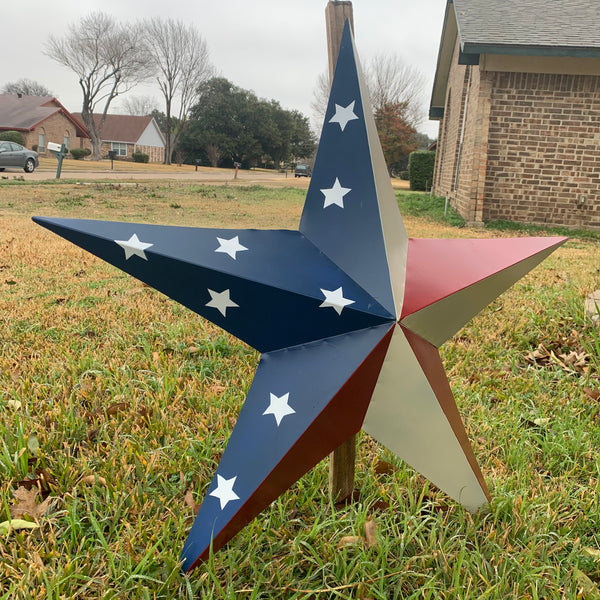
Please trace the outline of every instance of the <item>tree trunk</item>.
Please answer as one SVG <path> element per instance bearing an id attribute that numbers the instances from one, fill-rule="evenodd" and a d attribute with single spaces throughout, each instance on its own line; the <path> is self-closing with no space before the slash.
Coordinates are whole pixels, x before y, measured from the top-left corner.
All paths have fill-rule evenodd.
<path id="1" fill-rule="evenodd" d="M 102 143 L 100 133 L 97 128 L 96 124 L 91 113 L 87 111 L 82 111 L 82 119 L 87 130 L 90 136 L 91 154 L 91 160 L 101 160 L 101 147 Z"/>
<path id="2" fill-rule="evenodd" d="M 102 160 L 101 150 L 102 142 L 100 137 L 97 132 L 89 131 L 90 135 L 90 141 L 92 154 L 91 155 L 91 160 Z"/>

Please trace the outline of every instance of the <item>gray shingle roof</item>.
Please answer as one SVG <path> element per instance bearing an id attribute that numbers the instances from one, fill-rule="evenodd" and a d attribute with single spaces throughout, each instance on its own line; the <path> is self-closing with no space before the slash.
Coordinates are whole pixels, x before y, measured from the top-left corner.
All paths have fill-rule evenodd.
<path id="1" fill-rule="evenodd" d="M 23 96 L 19 98 L 17 95 L 0 95 L 0 127 L 18 130 L 30 130 L 37 124 L 55 113 L 59 111 L 59 107 L 52 103 L 53 98 L 50 96 L 43 97 L 33 96 Z"/>
<path id="2" fill-rule="evenodd" d="M 483 53 L 492 49 L 499 53 L 503 47 L 510 48 L 525 47 L 545 49 L 548 54 L 563 54 L 584 55 L 586 49 L 600 50 L 600 0 L 454 0 L 459 35 L 463 51 Z"/>
<path id="3" fill-rule="evenodd" d="M 51 96 L 36 96 L 0 94 L 0 129 L 9 129 L 23 131 L 30 131 L 49 117 L 57 113 L 62 113 L 75 127 L 77 137 L 89 137 L 83 125 L 72 116 L 57 99 Z"/>

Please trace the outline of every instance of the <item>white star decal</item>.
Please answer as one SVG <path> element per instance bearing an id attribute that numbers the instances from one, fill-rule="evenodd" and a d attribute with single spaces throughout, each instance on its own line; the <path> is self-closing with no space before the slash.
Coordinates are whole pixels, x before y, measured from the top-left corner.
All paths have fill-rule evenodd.
<path id="1" fill-rule="evenodd" d="M 320 190 L 325 197 L 323 208 L 327 207 L 334 204 L 344 209 L 343 197 L 351 191 L 351 188 L 346 188 L 342 187 L 340 183 L 338 178 L 336 176 L 335 182 L 332 188 L 324 189 Z"/>
<path id="2" fill-rule="evenodd" d="M 234 307 L 240 307 L 230 299 L 230 290 L 226 289 L 221 292 L 217 292 L 210 289 L 208 289 L 211 299 L 205 306 L 216 308 L 225 317 L 227 316 L 226 313 L 227 308 Z"/>
<path id="3" fill-rule="evenodd" d="M 239 496 L 233 491 L 233 486 L 237 478 L 237 475 L 227 480 L 220 475 L 217 475 L 217 488 L 208 495 L 218 498 L 220 502 L 220 507 L 222 511 L 230 501 L 239 500 Z"/>
<path id="4" fill-rule="evenodd" d="M 325 301 L 318 307 L 332 307 L 340 316 L 344 307 L 349 305 L 355 303 L 355 301 L 344 298 L 343 295 L 342 286 L 337 289 L 332 291 L 320 288 L 325 297 Z"/>
<path id="5" fill-rule="evenodd" d="M 217 239 L 220 244 L 219 248 L 214 251 L 228 254 L 230 256 L 236 261 L 236 253 L 242 251 L 248 250 L 249 249 L 240 244 L 238 236 L 236 236 L 231 239 L 227 240 L 227 239 L 217 237 Z"/>
<path id="6" fill-rule="evenodd" d="M 348 122 L 359 118 L 354 112 L 355 101 L 352 101 L 347 107 L 343 107 L 335 103 L 336 114 L 329 120 L 329 123 L 339 123 L 341 130 L 343 132 Z"/>
<path id="7" fill-rule="evenodd" d="M 288 415 L 294 414 L 296 411 L 288 405 L 289 397 L 289 393 L 284 394 L 283 396 L 279 397 L 272 393 L 270 393 L 270 404 L 263 414 L 264 415 L 273 414 L 276 420 L 277 426 L 279 426 L 283 418 Z"/>
<path id="8" fill-rule="evenodd" d="M 135 255 L 145 260 L 148 260 L 145 254 L 144 250 L 154 245 L 150 243 L 145 243 L 140 241 L 135 233 L 134 233 L 129 240 L 113 240 L 124 249 L 125 253 L 125 259 L 128 260 L 131 256 Z"/>

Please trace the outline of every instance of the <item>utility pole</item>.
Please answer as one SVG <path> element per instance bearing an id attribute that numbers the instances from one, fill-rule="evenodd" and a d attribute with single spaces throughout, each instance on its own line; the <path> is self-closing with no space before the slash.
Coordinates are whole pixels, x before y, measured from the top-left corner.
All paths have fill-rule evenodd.
<path id="1" fill-rule="evenodd" d="M 329 485 L 329 491 L 334 502 L 341 502 L 351 498 L 354 488 L 354 482 L 356 451 L 356 436 L 354 435 L 340 445 L 330 456 Z M 345 23 L 348 19 L 353 32 L 354 28 L 352 2 L 330 0 L 326 8 L 326 22 L 328 49 L 330 86 L 333 80 L 334 72 Z"/>

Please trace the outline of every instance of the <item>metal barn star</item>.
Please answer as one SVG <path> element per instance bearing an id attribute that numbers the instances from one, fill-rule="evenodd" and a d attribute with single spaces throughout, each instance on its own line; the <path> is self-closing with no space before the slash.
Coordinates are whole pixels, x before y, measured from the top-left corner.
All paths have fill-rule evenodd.
<path id="1" fill-rule="evenodd" d="M 184 571 L 207 558 L 211 544 L 215 552 L 314 465 L 362 428 L 471 511 L 485 503 L 490 496 L 464 429 L 437 348 L 496 297 L 550 254 L 566 238 L 472 239 L 408 239 L 391 185 L 350 31 L 346 25 L 316 162 L 298 231 L 210 229 L 35 217 L 35 221 L 164 293 L 243 340 L 263 354 L 237 422 L 184 547 L 182 557 Z"/>

